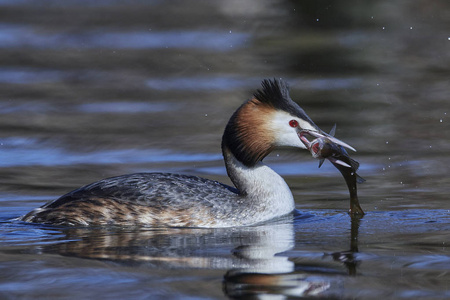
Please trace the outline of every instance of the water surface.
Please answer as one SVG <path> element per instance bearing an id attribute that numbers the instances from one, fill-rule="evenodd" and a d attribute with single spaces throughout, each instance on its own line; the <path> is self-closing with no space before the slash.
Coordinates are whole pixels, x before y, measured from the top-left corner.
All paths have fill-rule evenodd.
<path id="1" fill-rule="evenodd" d="M 450 179 L 448 175 L 450 140 L 449 122 L 450 28 L 450 4 L 446 1 L 379 1 L 334 3 L 330 1 L 194 1 L 0 1 L 2 16 L 0 27 L 0 169 L 0 298 L 46 299 L 51 298 L 210 299 L 262 297 L 285 298 L 364 299 L 450 299 Z M 296 200 L 296 214 L 262 225 L 245 228 L 213 229 L 105 228 L 64 228 L 25 224 L 13 219 L 77 187 L 105 177 L 128 173 L 161 171 L 199 175 L 229 184 L 221 157 L 220 141 L 224 126 L 234 110 L 258 88 L 262 79 L 282 77 L 290 83 L 292 97 L 325 132 L 337 123 L 337 136 L 359 150 L 351 155 L 361 163 L 360 175 L 368 181 L 359 187 L 360 202 L 367 214 L 360 220 L 348 217 L 348 193 L 340 173 L 327 162 L 320 170 L 307 152 L 279 148 L 264 160 L 287 180 Z"/>

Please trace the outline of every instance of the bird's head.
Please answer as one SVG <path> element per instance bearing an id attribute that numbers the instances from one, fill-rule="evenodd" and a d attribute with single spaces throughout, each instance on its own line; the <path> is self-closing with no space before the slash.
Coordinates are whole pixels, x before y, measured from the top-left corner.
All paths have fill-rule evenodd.
<path id="1" fill-rule="evenodd" d="M 225 151 L 229 151 L 240 161 L 247 166 L 252 166 L 259 162 L 272 151 L 275 147 L 282 146 L 295 147 L 305 149 L 309 149 L 309 143 L 304 134 L 305 131 L 310 135 L 316 137 L 327 137 L 335 143 L 354 150 L 354 149 L 345 143 L 323 132 L 311 119 L 300 106 L 290 98 L 287 84 L 281 80 L 264 80 L 262 83 L 262 89 L 257 90 L 251 99 L 244 103 L 231 117 L 226 127 L 223 137 L 222 146 Z"/>

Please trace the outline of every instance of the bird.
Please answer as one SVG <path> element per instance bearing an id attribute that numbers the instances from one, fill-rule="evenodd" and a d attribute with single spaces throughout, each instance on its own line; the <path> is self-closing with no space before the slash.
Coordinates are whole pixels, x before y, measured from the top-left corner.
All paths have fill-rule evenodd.
<path id="1" fill-rule="evenodd" d="M 317 126 L 299 105 L 290 98 L 288 83 L 282 79 L 264 79 L 259 89 L 233 113 L 226 126 L 222 138 L 221 148 L 227 173 L 234 187 L 216 181 L 191 175 L 164 173 L 134 173 L 103 179 L 76 189 L 55 200 L 51 201 L 19 218 L 20 221 L 59 226 L 132 226 L 218 228 L 249 226 L 269 221 L 292 213 L 296 208 L 291 190 L 283 178 L 267 165 L 262 160 L 277 147 L 290 147 L 308 149 L 301 140 L 301 130 L 307 130 L 309 134 L 319 137 L 326 137 L 335 143 L 351 149 L 349 145 L 326 133 Z"/>

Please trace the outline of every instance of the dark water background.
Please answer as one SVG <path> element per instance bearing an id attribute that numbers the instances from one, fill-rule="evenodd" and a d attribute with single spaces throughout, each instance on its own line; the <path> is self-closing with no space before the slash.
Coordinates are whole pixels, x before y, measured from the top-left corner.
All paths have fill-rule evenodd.
<path id="1" fill-rule="evenodd" d="M 46 1 L 0 0 L 0 251 L 0 299 L 95 299 L 211 299 L 268 296 L 273 299 L 309 297 L 331 299 L 450 299 L 450 153 L 450 1 L 387 1 L 187 1 L 53 0 Z M 348 194 L 341 174 L 328 163 L 319 170 L 307 151 L 277 150 L 265 161 L 285 178 L 292 189 L 300 215 L 257 227 L 212 230 L 188 229 L 65 229 L 25 224 L 9 221 L 68 191 L 101 178 L 127 173 L 159 171 L 194 174 L 228 183 L 220 152 L 220 136 L 231 113 L 259 87 L 262 78 L 282 77 L 291 83 L 291 95 L 326 132 L 337 122 L 337 136 L 359 150 L 353 155 L 361 164 L 360 174 L 368 181 L 359 187 L 360 201 L 367 214 L 360 222 L 347 216 Z"/>

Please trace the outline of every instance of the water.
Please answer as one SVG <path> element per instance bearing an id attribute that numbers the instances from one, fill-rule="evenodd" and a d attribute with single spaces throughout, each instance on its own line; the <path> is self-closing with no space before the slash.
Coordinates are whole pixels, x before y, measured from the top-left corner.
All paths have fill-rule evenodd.
<path id="1" fill-rule="evenodd" d="M 309 297 L 331 299 L 450 299 L 450 180 L 448 173 L 450 140 L 448 79 L 450 74 L 449 5 L 448 1 L 412 1 L 347 1 L 340 3 L 324 1 L 179 1 L 1 1 L 0 46 L 0 253 L 0 299 L 97 298 L 132 299 L 210 299 L 264 297 L 276 299 Z M 101 178 L 127 173 L 160 171 L 194 174 L 228 183 L 219 148 L 222 131 L 230 115 L 259 85 L 263 78 L 283 77 L 291 84 L 291 95 L 325 132 L 337 123 L 336 136 L 359 150 L 352 156 L 361 163 L 360 175 L 368 181 L 359 187 L 360 203 L 367 213 L 360 221 L 347 216 L 348 192 L 339 172 L 327 162 L 319 169 L 308 153 L 278 148 L 265 161 L 285 178 L 295 195 L 297 215 L 258 226 L 232 229 L 62 228 L 25 224 L 11 220 L 68 191 Z"/>

